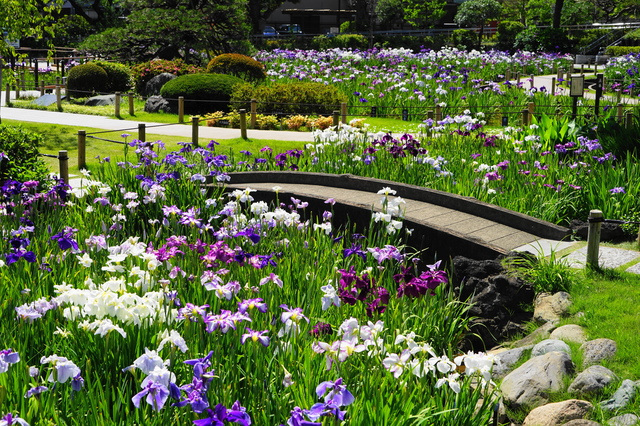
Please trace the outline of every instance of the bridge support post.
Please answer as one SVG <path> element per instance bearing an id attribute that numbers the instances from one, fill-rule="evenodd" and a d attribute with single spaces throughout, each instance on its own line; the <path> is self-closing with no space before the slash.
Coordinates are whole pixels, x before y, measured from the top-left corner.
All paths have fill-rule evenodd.
<path id="1" fill-rule="evenodd" d="M 588 219 L 589 223 L 587 244 L 586 267 L 596 268 L 598 267 L 599 247 L 603 214 L 601 210 L 591 210 Z"/>

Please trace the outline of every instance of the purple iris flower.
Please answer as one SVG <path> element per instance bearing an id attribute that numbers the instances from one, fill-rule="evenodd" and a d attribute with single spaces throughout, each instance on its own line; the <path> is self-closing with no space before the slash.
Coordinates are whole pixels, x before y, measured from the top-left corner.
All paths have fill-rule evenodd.
<path id="1" fill-rule="evenodd" d="M 243 334 L 241 338 L 241 343 L 244 345 L 247 340 L 250 339 L 254 342 L 258 342 L 264 346 L 264 347 L 268 347 L 270 343 L 270 338 L 264 334 L 268 333 L 268 330 L 258 331 L 251 330 L 250 328 L 244 328 L 248 333 Z"/>
<path id="2" fill-rule="evenodd" d="M 19 354 L 11 349 L 0 350 L 0 373 L 7 372 L 10 365 L 19 362 L 20 360 Z"/>
<path id="3" fill-rule="evenodd" d="M 31 388 L 25 393 L 24 398 L 27 399 L 45 392 L 49 390 L 49 388 L 45 386 L 36 386 Z"/>
<path id="4" fill-rule="evenodd" d="M 79 230 L 69 227 L 65 227 L 64 230 L 52 236 L 51 240 L 57 241 L 60 249 L 62 250 L 66 250 L 70 248 L 77 252 L 78 248 L 78 244 L 74 239 L 75 233 Z"/>
<path id="5" fill-rule="evenodd" d="M 132 397 L 132 401 L 135 407 L 139 409 L 141 400 L 145 397 L 148 404 L 152 406 L 154 410 L 159 411 L 163 408 L 170 394 L 169 390 L 163 384 L 151 381 L 149 381 L 142 391 Z"/>
<path id="6" fill-rule="evenodd" d="M 342 378 L 338 378 L 335 382 L 327 381 L 320 383 L 316 388 L 316 393 L 319 399 L 320 398 L 324 397 L 325 404 L 331 401 L 339 406 L 347 406 L 353 403 L 355 399 L 353 395 L 347 390 L 345 385 L 342 384 Z"/>
<path id="7" fill-rule="evenodd" d="M 211 367 L 211 358 L 213 354 L 213 351 L 210 351 L 205 357 L 184 361 L 185 364 L 193 366 L 194 374 L 195 377 L 200 378 L 207 372 L 206 370 Z"/>
<path id="8" fill-rule="evenodd" d="M 7 426 L 19 425 L 22 426 L 29 426 L 29 424 L 23 419 L 19 417 L 15 416 L 15 417 L 10 413 L 7 414 L 1 418 L 0 425 Z"/>
<path id="9" fill-rule="evenodd" d="M 204 419 L 194 420 L 193 423 L 197 426 L 224 426 L 226 422 L 238 423 L 242 426 L 251 426 L 251 421 L 250 416 L 246 413 L 246 409 L 240 406 L 237 400 L 229 410 L 223 404 L 218 404 L 213 410 L 209 409 L 207 410 L 209 417 Z"/>

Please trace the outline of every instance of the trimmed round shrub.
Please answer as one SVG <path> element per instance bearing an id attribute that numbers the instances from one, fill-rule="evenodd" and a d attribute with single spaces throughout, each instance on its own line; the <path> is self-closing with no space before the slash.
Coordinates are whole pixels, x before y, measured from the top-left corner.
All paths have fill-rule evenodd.
<path id="1" fill-rule="evenodd" d="M 129 67 L 123 64 L 113 62 L 101 61 L 93 61 L 90 63 L 94 63 L 104 69 L 107 74 L 107 84 L 106 91 L 111 93 L 120 92 L 128 92 L 131 88 L 131 75 Z"/>
<path id="2" fill-rule="evenodd" d="M 190 74 L 181 76 L 166 83 L 161 89 L 160 94 L 164 98 L 169 102 L 170 111 L 177 112 L 178 97 L 183 96 L 185 100 L 185 113 L 193 115 L 202 114 L 212 111 L 220 110 L 225 111 L 229 111 L 229 102 L 235 86 L 244 82 L 239 78 L 231 75 L 215 74 L 206 74 Z"/>
<path id="3" fill-rule="evenodd" d="M 107 72 L 101 67 L 93 63 L 87 63 L 72 67 L 69 71 L 67 77 L 67 87 L 71 95 L 75 97 L 87 97 L 96 93 L 105 92 L 107 91 L 108 78 Z"/>
<path id="4" fill-rule="evenodd" d="M 43 138 L 40 134 L 29 131 L 19 126 L 0 125 L 0 153 L 4 154 L 0 156 L 0 184 L 9 179 L 16 180 L 22 182 L 36 180 L 42 183 L 47 180 L 49 171 L 46 165 L 38 154 L 38 148 L 43 143 Z"/>
<path id="5" fill-rule="evenodd" d="M 181 59 L 169 60 L 156 59 L 151 61 L 138 64 L 131 68 L 131 75 L 136 93 L 145 95 L 144 91 L 147 83 L 152 78 L 163 73 L 170 73 L 177 76 L 189 74 L 203 73 L 203 69 L 194 65 L 188 64 Z"/>
<path id="6" fill-rule="evenodd" d="M 264 80 L 266 76 L 263 64 L 252 58 L 241 54 L 228 53 L 226 54 L 222 54 L 212 59 L 207 66 L 207 73 L 214 73 L 232 75 L 241 78 L 246 81 L 250 81 L 255 82 Z"/>
<path id="7" fill-rule="evenodd" d="M 257 112 L 264 114 L 280 115 L 331 115 L 333 111 L 339 109 L 340 103 L 347 101 L 347 97 L 337 87 L 314 82 L 294 82 L 290 83 L 277 83 L 254 86 L 248 83 L 236 86 L 231 97 L 232 108 L 237 109 L 243 108 L 249 110 L 251 98 L 257 100 Z"/>

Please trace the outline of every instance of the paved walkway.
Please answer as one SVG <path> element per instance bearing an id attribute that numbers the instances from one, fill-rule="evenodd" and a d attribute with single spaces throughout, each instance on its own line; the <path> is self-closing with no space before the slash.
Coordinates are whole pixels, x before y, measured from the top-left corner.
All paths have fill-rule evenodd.
<path id="1" fill-rule="evenodd" d="M 0 118 L 20 121 L 46 123 L 119 131 L 132 133 L 137 132 L 139 121 L 122 120 L 102 116 L 15 108 L 6 107 L 5 99 L 6 95 L 2 90 L 1 101 Z M 248 129 L 247 134 L 248 139 L 265 140 L 274 140 L 304 142 L 313 142 L 312 132 L 275 131 L 265 130 L 254 130 Z M 158 135 L 179 136 L 189 140 L 192 136 L 191 123 L 170 125 L 162 123 L 145 122 L 147 128 L 145 132 L 149 135 Z M 200 138 L 210 139 L 232 139 L 241 137 L 239 129 L 200 126 L 198 130 Z M 16 92 L 11 92 L 12 99 Z"/>

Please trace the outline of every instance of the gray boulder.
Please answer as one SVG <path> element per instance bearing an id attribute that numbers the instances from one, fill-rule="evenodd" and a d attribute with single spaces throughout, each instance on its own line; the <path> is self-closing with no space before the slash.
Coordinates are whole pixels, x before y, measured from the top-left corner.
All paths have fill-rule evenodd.
<path id="1" fill-rule="evenodd" d="M 631 380 L 627 379 L 622 382 L 621 386 L 617 389 L 613 396 L 608 400 L 601 402 L 600 405 L 603 410 L 610 411 L 614 411 L 623 408 L 629 404 L 634 398 L 636 393 L 636 384 Z"/>
<path id="2" fill-rule="evenodd" d="M 625 414 L 611 418 L 607 423 L 611 426 L 634 426 L 640 424 L 640 417 L 634 414 Z"/>
<path id="3" fill-rule="evenodd" d="M 612 358 L 617 351 L 617 347 L 616 342 L 610 339 L 602 338 L 585 342 L 580 348 L 583 353 L 583 364 L 584 366 L 600 363 L 602 360 Z"/>
<path id="4" fill-rule="evenodd" d="M 567 353 L 565 354 L 571 355 L 571 349 L 566 343 L 561 340 L 551 339 L 547 339 L 540 342 L 533 347 L 531 355 L 533 357 L 542 355 L 546 353 L 557 351 Z"/>
<path id="5" fill-rule="evenodd" d="M 599 365 L 595 365 L 587 368 L 578 375 L 571 384 L 568 389 L 568 392 L 583 395 L 597 393 L 617 379 L 617 376 L 611 370 Z"/>
<path id="6" fill-rule="evenodd" d="M 508 350 L 495 354 L 496 362 L 492 370 L 492 378 L 497 379 L 504 377 L 513 367 L 520 360 L 527 349 L 531 349 L 531 346 L 525 346 Z"/>
<path id="7" fill-rule="evenodd" d="M 597 422 L 591 420 L 583 419 L 575 419 L 563 424 L 563 426 L 601 426 L 601 424 Z"/>
<path id="8" fill-rule="evenodd" d="M 568 421 L 578 419 L 582 419 L 593 409 L 593 405 L 587 401 L 572 399 L 569 400 L 543 405 L 532 410 L 525 419 L 522 426 L 552 426 L 563 425 Z"/>
<path id="9" fill-rule="evenodd" d="M 569 355 L 563 352 L 551 352 L 532 358 L 506 376 L 502 381 L 501 388 L 505 404 L 513 409 L 537 407 L 548 403 L 548 393 L 562 391 L 564 379 L 573 372 L 574 367 Z"/>
<path id="10" fill-rule="evenodd" d="M 160 90 L 164 84 L 176 78 L 176 76 L 170 73 L 162 73 L 152 78 L 146 83 L 144 91 L 144 96 L 151 96 L 160 95 Z"/>
<path id="11" fill-rule="evenodd" d="M 171 108 L 167 100 L 160 96 L 152 96 L 147 99 L 144 107 L 144 111 L 150 113 L 155 113 L 163 111 L 166 112 L 171 112 Z"/>
<path id="12" fill-rule="evenodd" d="M 562 340 L 568 342 L 580 343 L 581 344 L 587 342 L 586 334 L 584 330 L 581 326 L 574 324 L 570 324 L 568 325 L 564 325 L 559 327 L 552 332 L 550 336 L 551 339 L 557 339 Z"/>
<path id="13" fill-rule="evenodd" d="M 115 94 L 108 95 L 103 95 L 95 96 L 90 98 L 85 101 L 85 105 L 90 106 L 104 106 L 115 105 Z M 121 96 L 121 105 L 123 100 Z"/>

